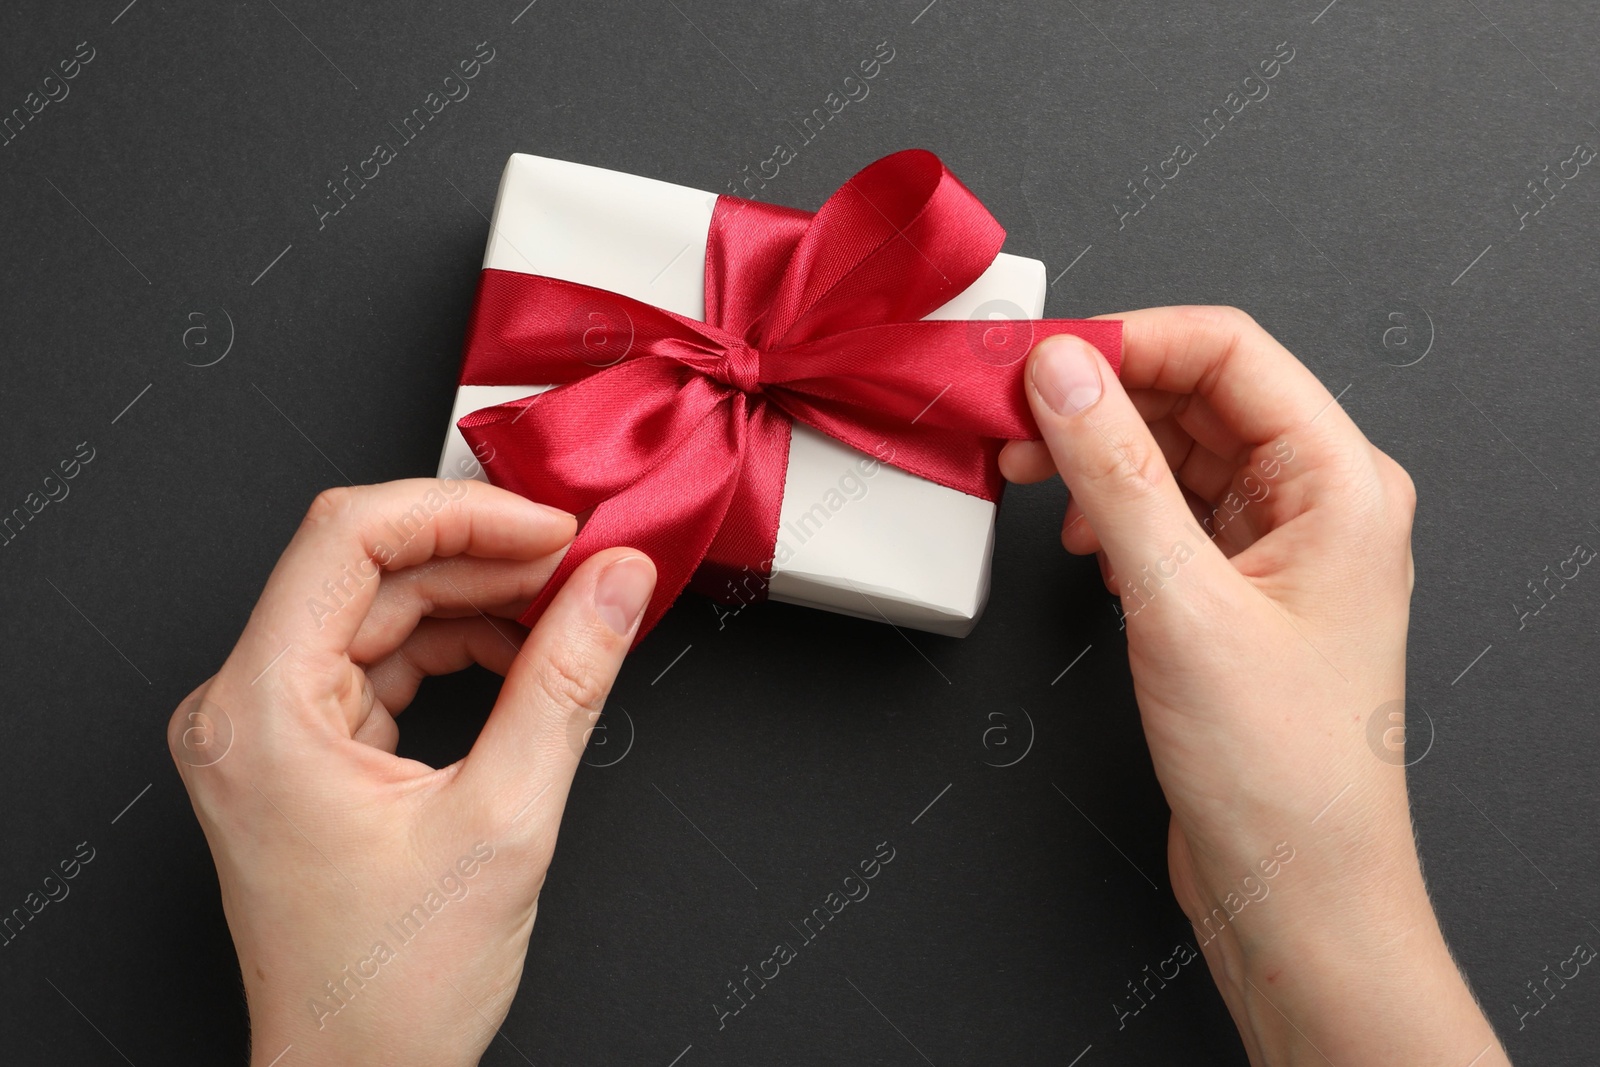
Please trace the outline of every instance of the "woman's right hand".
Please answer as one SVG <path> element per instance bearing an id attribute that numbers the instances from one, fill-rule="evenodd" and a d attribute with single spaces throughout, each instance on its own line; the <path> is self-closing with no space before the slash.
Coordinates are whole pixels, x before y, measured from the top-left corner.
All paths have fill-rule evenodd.
<path id="1" fill-rule="evenodd" d="M 1392 741 L 1404 698 L 1406 635 L 1413 571 L 1409 540 L 1416 495 L 1405 470 L 1370 443 L 1314 375 L 1244 313 L 1224 308 L 1165 308 L 1123 314 L 1125 353 L 1121 381 L 1092 347 L 1069 335 L 1043 340 L 1029 357 L 1027 394 L 1045 441 L 1010 443 L 1001 456 L 1002 471 L 1014 482 L 1038 481 L 1059 471 L 1071 493 L 1061 538 L 1069 552 L 1098 554 L 1107 585 L 1122 600 L 1134 686 L 1155 769 L 1170 806 L 1169 865 L 1172 885 L 1255 1065 L 1311 1062 L 1491 1065 L 1509 1062 L 1448 953 L 1425 889 L 1412 833 L 1402 757 L 1371 739 Z"/>

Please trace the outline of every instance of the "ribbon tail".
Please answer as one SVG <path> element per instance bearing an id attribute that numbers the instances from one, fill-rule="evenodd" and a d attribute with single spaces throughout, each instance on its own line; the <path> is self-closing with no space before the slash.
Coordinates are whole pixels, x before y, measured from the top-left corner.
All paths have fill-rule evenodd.
<path id="1" fill-rule="evenodd" d="M 791 418 L 882 462 L 941 485 L 991 501 L 998 501 L 1004 481 L 998 470 L 997 457 L 1003 440 L 967 433 L 960 433 L 859 409 L 819 404 L 806 395 L 775 389 L 768 392 L 774 404 L 782 408 Z"/>
<path id="2" fill-rule="evenodd" d="M 774 560 L 787 473 L 792 421 L 776 407 L 761 398 L 748 401 L 749 418 L 745 430 L 739 475 L 726 515 L 689 587 L 694 591 L 725 604 L 743 604 L 765 600 Z"/>
<path id="3" fill-rule="evenodd" d="M 1040 438 L 1022 386 L 1026 355 L 1036 344 L 1051 334 L 1073 334 L 1095 346 L 1115 373 L 1121 365 L 1123 323 L 1113 320 L 992 320 L 935 320 L 876 324 L 777 351 L 762 359 L 762 383 L 787 398 L 799 392 L 848 421 L 883 422 L 1012 440 Z"/>
<path id="4" fill-rule="evenodd" d="M 708 419 L 727 419 L 728 391 L 664 358 L 643 358 L 530 397 L 471 412 L 457 424 L 494 485 L 578 515 L 626 489 L 654 467 L 671 459 L 674 449 Z"/>
<path id="5" fill-rule="evenodd" d="M 532 627 L 573 571 L 593 554 L 611 547 L 626 546 L 639 550 L 653 561 L 657 569 L 657 582 L 633 642 L 634 646 L 649 632 L 687 585 L 722 524 L 739 479 L 743 421 L 737 397 L 731 418 L 724 407 L 703 420 L 675 447 L 673 454 L 615 495 L 598 504 L 588 516 L 547 585 L 519 621 Z"/>

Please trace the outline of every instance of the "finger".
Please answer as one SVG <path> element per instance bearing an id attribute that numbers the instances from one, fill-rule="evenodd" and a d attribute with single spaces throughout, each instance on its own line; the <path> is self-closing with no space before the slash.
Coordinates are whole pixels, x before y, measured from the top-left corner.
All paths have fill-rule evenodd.
<path id="1" fill-rule="evenodd" d="M 1231 308 L 1205 307 L 1152 308 L 1107 317 L 1122 320 L 1124 354 L 1120 374 L 1125 390 L 1156 389 L 1174 394 L 1199 394 L 1246 447 L 1268 443 L 1316 421 L 1321 433 L 1333 432 L 1360 437 L 1359 429 L 1332 402 L 1334 398 L 1316 376 L 1244 312 Z"/>
<path id="2" fill-rule="evenodd" d="M 1180 426 L 1200 446 L 1223 458 L 1236 463 L 1243 462 L 1252 447 L 1216 410 L 1205 396 L 1195 393 L 1176 398 L 1167 416 Z M 1169 395 L 1156 392 L 1144 392 L 1138 395 Z"/>
<path id="3" fill-rule="evenodd" d="M 1227 491 L 1212 502 L 1205 502 L 1199 515 L 1202 527 L 1230 560 L 1255 543 L 1270 530 L 1273 520 L 1273 508 L 1267 498 L 1271 490 L 1248 468 L 1241 468 L 1231 480 Z"/>
<path id="4" fill-rule="evenodd" d="M 1084 515 L 1080 504 L 1070 499 L 1062 535 L 1063 544 L 1071 554 L 1079 555 L 1098 554 L 1101 558 L 1101 564 L 1105 563 L 1104 554 L 1098 537 Z M 1200 529 L 1224 550 L 1224 555 L 1231 557 L 1239 548 L 1247 547 L 1248 541 L 1233 548 L 1233 542 L 1224 543 L 1224 539 L 1217 536 L 1216 523 L 1216 512 L 1204 501 L 1185 487 L 1181 487 L 1185 503 Z"/>
<path id="5" fill-rule="evenodd" d="M 1214 525 L 1216 513 L 1210 504 L 1186 488 L 1180 486 L 1188 510 L 1199 530 L 1222 549 L 1224 556 L 1232 556 L 1217 536 L 1217 531 Z"/>
<path id="6" fill-rule="evenodd" d="M 1015 484 L 1031 484 L 1048 479 L 1058 473 L 1048 447 L 1043 441 L 1018 440 L 1005 443 L 999 455 L 999 468 L 1003 477 Z M 1146 391 L 1139 394 L 1130 394 L 1145 421 L 1153 426 L 1162 424 L 1164 419 L 1169 425 L 1165 431 L 1156 435 L 1171 465 L 1175 470 L 1194 441 L 1171 417 L 1176 398 L 1163 394 Z"/>
<path id="7" fill-rule="evenodd" d="M 375 698 L 372 705 L 366 709 L 364 717 L 352 733 L 353 740 L 393 755 L 398 747 L 399 731 L 393 715 L 380 701 Z"/>
<path id="8" fill-rule="evenodd" d="M 1131 397 L 1140 415 L 1148 424 L 1165 460 L 1177 479 L 1192 513 L 1209 534 L 1213 532 L 1206 522 L 1214 510 L 1209 502 L 1221 501 L 1234 481 L 1238 468 L 1237 461 L 1226 460 L 1202 446 L 1179 425 L 1170 403 L 1139 403 L 1140 398 L 1158 398 L 1166 394 L 1145 393 Z M 1057 474 L 1046 443 L 1039 442 L 1012 442 L 1008 445 L 1026 445 L 1037 451 L 1025 453 L 1019 450 L 1012 455 L 1008 472 L 1006 452 L 1001 451 L 1002 473 L 1014 482 L 1032 481 L 1039 468 L 1047 468 L 1047 476 Z M 1070 553 L 1082 555 L 1098 552 L 1101 546 L 1091 524 L 1085 521 L 1081 506 L 1070 500 L 1063 523 L 1062 542 Z"/>
<path id="9" fill-rule="evenodd" d="M 424 618 L 518 618 L 543 588 L 565 551 L 559 550 L 535 560 L 484 559 L 467 556 L 435 559 L 382 576 L 376 596 L 349 647 L 349 656 L 359 662 L 374 663 L 401 645 Z"/>
<path id="10" fill-rule="evenodd" d="M 1203 501 L 1214 502 L 1221 500 L 1231 486 L 1240 467 L 1238 460 L 1218 455 L 1190 438 L 1190 446 L 1177 462 L 1172 462 L 1172 452 L 1164 449 L 1178 482 L 1188 491 Z M 1172 423 L 1168 421 L 1157 426 L 1171 427 Z M 1158 440 L 1162 433 L 1157 432 Z"/>
<path id="11" fill-rule="evenodd" d="M 1067 551 L 1076 555 L 1086 555 L 1100 551 L 1101 546 L 1098 538 L 1083 512 L 1082 507 L 1075 499 L 1069 498 L 1067 509 L 1063 524 L 1062 542 Z"/>
<path id="12" fill-rule="evenodd" d="M 1033 413 L 1064 481 L 1107 555 L 1113 573 L 1124 579 L 1172 567 L 1172 558 L 1204 572 L 1226 568 L 1226 561 L 1198 528 L 1155 439 L 1102 356 L 1091 346 L 1072 335 L 1056 335 L 1041 342 L 1028 357 L 1028 394 Z"/>
<path id="13" fill-rule="evenodd" d="M 239 652 L 269 658 L 290 645 L 302 650 L 344 653 L 357 632 L 376 594 L 381 573 L 413 566 L 433 557 L 461 555 L 531 561 L 550 554 L 571 540 L 576 526 L 572 516 L 486 484 L 456 479 L 418 479 L 326 491 L 317 498 L 271 576 L 240 642 Z"/>
<path id="14" fill-rule="evenodd" d="M 583 750 L 583 742 L 600 713 L 655 585 L 655 565 L 635 549 L 617 548 L 595 554 L 572 573 L 535 625 L 510 668 L 496 706 L 467 759 L 458 781 L 519 825 L 552 833 Z"/>
<path id="15" fill-rule="evenodd" d="M 1185 484 L 1183 474 L 1194 457 L 1210 460 L 1214 454 L 1202 447 L 1173 409 L 1172 397 L 1147 391 L 1130 397 L 1141 415 L 1150 426 L 1168 464 Z M 1016 484 L 1030 484 L 1047 479 L 1059 473 L 1044 441 L 1010 441 L 1002 448 L 999 458 L 1000 471 L 1007 480 Z M 1215 484 L 1218 489 L 1224 488 L 1234 467 L 1228 467 Z M 1203 485 L 1189 486 L 1201 492 Z"/>
<path id="16" fill-rule="evenodd" d="M 999 470 L 1005 479 L 1014 484 L 1032 484 L 1049 479 L 1058 473 L 1047 446 L 1042 441 L 1017 440 L 1006 442 L 999 454 Z"/>
<path id="17" fill-rule="evenodd" d="M 422 681 L 428 677 L 457 672 L 475 664 L 504 675 L 517 655 L 527 631 L 514 622 L 475 616 L 469 618 L 449 619 L 423 618 L 407 638 L 384 657 L 368 666 L 366 673 L 374 688 L 377 699 L 391 715 L 397 715 L 409 705 Z"/>

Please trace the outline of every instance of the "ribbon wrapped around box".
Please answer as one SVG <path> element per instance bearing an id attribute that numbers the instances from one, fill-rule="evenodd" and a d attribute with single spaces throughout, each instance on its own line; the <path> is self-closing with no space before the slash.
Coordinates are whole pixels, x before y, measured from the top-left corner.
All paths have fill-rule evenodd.
<path id="1" fill-rule="evenodd" d="M 995 459 L 1004 440 L 1038 438 L 1021 383 L 1025 355 L 1046 334 L 1077 333 L 1120 367 L 1121 323 L 1102 320 L 1041 320 L 1046 285 L 1041 262 L 999 253 L 1005 233 L 972 193 L 930 152 L 912 149 L 878 160 L 844 184 L 815 214 L 522 153 L 511 156 L 501 180 L 440 475 L 479 478 L 581 516 L 580 533 L 525 621 L 535 619 L 569 572 L 596 551 L 619 544 L 638 548 L 655 560 L 659 582 L 638 634 L 642 638 L 686 586 L 713 597 L 723 620 L 734 607 L 767 597 L 943 634 L 966 635 L 984 607 L 1001 479 Z"/>

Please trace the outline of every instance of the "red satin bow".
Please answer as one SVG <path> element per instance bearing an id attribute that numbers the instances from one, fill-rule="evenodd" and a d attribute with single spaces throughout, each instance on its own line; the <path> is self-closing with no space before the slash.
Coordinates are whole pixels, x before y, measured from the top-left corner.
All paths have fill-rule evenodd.
<path id="1" fill-rule="evenodd" d="M 1120 364 L 1120 323 L 1103 321 L 918 321 L 969 287 L 994 262 L 1005 233 L 974 195 L 930 152 L 910 149 L 879 160 L 852 178 L 815 213 L 719 196 L 711 222 L 705 264 L 705 323 L 610 292 L 549 277 L 485 269 L 468 329 L 461 384 L 561 386 L 531 397 L 473 412 L 457 424 L 496 485 L 588 518 L 543 593 L 522 618 L 530 624 L 575 567 L 597 551 L 620 544 L 640 549 L 655 562 L 659 580 L 638 632 L 641 639 L 689 583 L 713 596 L 746 568 L 765 578 L 771 574 L 793 418 L 920 477 L 989 500 L 998 500 L 1002 485 L 995 458 L 1004 440 L 1038 438 L 1021 384 L 1022 359 L 1032 342 L 1049 334 L 1074 332 L 1097 346 L 1116 370 Z"/>

